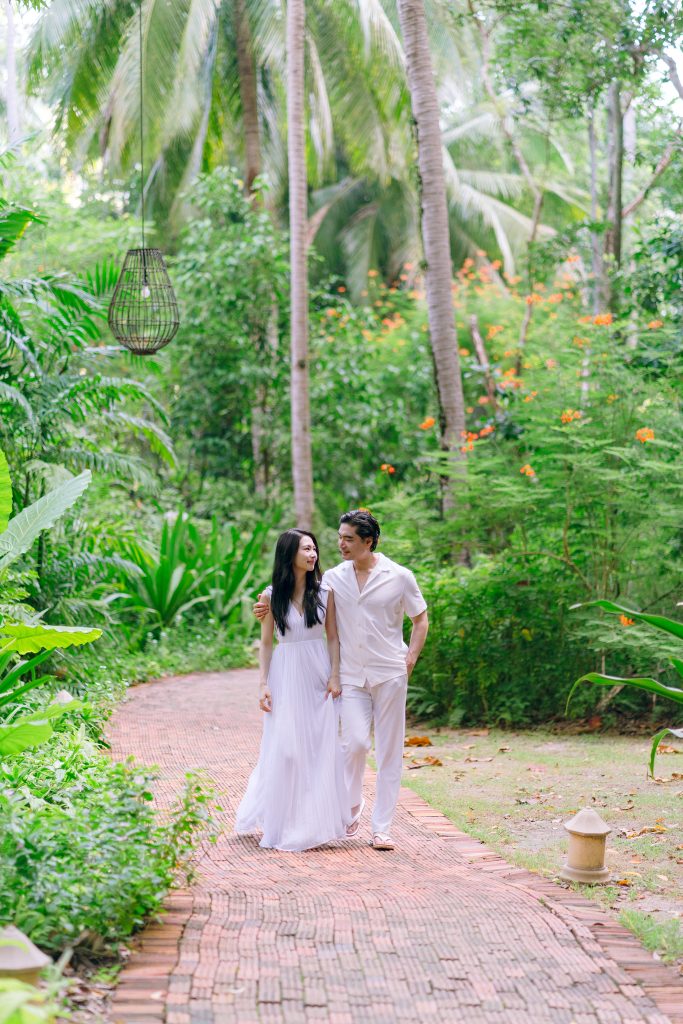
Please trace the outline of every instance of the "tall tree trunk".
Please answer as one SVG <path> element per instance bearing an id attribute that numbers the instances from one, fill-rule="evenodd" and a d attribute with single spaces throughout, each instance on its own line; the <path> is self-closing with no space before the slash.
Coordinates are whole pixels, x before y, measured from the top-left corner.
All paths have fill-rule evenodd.
<path id="1" fill-rule="evenodd" d="M 15 43 L 15 35 L 12 4 L 11 0 L 4 0 L 7 33 L 6 42 L 7 86 L 6 101 L 8 128 L 8 139 L 11 146 L 17 143 L 21 136 L 19 117 L 19 107 Z"/>
<path id="2" fill-rule="evenodd" d="M 590 200 L 591 222 L 597 225 L 598 217 L 598 170 L 597 141 L 595 127 L 595 117 L 596 107 L 593 101 L 588 113 L 588 136 L 590 163 Z M 593 314 L 597 316 L 606 301 L 604 279 L 603 255 L 600 236 L 597 231 L 591 230 L 592 271 L 593 281 L 592 297 L 593 301 Z"/>
<path id="3" fill-rule="evenodd" d="M 290 311 L 291 327 L 291 413 L 292 465 L 296 526 L 311 529 L 313 516 L 313 492 L 309 392 L 307 255 L 306 239 L 307 227 L 307 180 L 305 156 L 304 81 L 305 0 L 288 0 L 286 18 L 288 151 L 291 285 Z"/>
<path id="4" fill-rule="evenodd" d="M 257 81 L 251 34 L 244 0 L 234 0 L 234 12 L 239 85 L 245 143 L 245 191 L 251 193 L 254 180 L 261 172 L 262 164 L 257 95 Z"/>
<path id="5" fill-rule="evenodd" d="M 443 165 L 443 156 L 437 95 L 429 48 L 423 0 L 399 0 L 398 7 L 406 59 L 408 82 L 416 131 L 420 185 L 422 242 L 426 264 L 426 289 L 430 335 L 439 403 L 441 447 L 460 462 L 461 437 L 465 427 L 465 414 L 452 299 L 452 269 L 448 210 Z M 444 492 L 444 510 L 453 507 L 458 489 L 458 474 L 454 473 L 449 486 Z"/>
<path id="6" fill-rule="evenodd" d="M 607 216 L 608 226 L 605 236 L 605 255 L 612 258 L 612 267 L 617 270 L 621 263 L 622 231 L 622 191 L 623 169 L 623 116 L 621 108 L 621 95 L 619 82 L 615 80 L 610 83 L 608 94 L 608 147 L 609 183 Z M 609 300 L 610 308 L 614 309 L 617 299 L 615 288 L 609 287 Z"/>

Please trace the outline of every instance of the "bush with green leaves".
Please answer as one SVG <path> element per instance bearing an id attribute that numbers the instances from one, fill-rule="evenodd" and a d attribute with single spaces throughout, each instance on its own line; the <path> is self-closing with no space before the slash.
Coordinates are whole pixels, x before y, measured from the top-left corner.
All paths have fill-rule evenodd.
<path id="1" fill-rule="evenodd" d="M 80 730 L 53 736 L 50 743 L 20 757 L 5 759 L 0 766 L 0 921 L 11 921 L 43 948 L 55 952 L 69 945 L 92 954 L 111 951 L 118 941 L 132 934 L 159 905 L 176 878 L 178 866 L 186 866 L 198 833 L 208 825 L 212 800 L 210 788 L 197 776 L 189 776 L 175 807 L 161 820 L 152 807 L 150 790 L 154 777 L 149 770 L 132 764 L 112 763 Z"/>
<path id="2" fill-rule="evenodd" d="M 207 537 L 185 512 L 164 517 L 158 550 L 131 538 L 120 542 L 119 550 L 126 560 L 120 563 L 124 591 L 120 606 L 139 621 L 143 632 L 169 626 L 188 614 L 196 606 L 203 605 L 216 622 L 227 622 L 239 616 L 243 596 L 261 556 L 268 525 L 260 522 L 253 526 L 250 536 L 243 542 L 235 526 L 221 524 L 214 516 Z"/>

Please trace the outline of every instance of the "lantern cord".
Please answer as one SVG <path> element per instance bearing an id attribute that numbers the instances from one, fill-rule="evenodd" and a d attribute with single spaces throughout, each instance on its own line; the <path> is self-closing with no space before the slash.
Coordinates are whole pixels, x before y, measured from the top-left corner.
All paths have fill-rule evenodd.
<path id="1" fill-rule="evenodd" d="M 142 0 L 139 1 L 139 76 L 140 110 L 140 155 L 141 169 L 140 173 L 141 187 L 141 208 L 142 230 L 142 241 L 143 255 L 145 248 L 145 192 L 144 169 L 144 106 L 143 83 L 143 34 L 142 11 Z M 146 282 L 146 268 L 143 264 L 144 278 Z"/>

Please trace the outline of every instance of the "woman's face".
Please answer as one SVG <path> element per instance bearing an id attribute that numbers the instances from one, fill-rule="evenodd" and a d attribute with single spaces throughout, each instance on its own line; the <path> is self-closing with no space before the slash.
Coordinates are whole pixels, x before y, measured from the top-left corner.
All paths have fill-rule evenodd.
<path id="1" fill-rule="evenodd" d="M 294 560 L 294 568 L 308 572 L 314 569 L 318 558 L 318 554 L 316 546 L 311 537 L 305 535 L 300 538 L 299 547 Z"/>

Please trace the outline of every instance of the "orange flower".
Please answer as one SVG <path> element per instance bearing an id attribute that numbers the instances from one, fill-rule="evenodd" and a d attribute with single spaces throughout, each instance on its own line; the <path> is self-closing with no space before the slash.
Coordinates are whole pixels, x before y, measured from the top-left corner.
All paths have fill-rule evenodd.
<path id="1" fill-rule="evenodd" d="M 385 463 L 380 466 L 381 471 L 385 472 L 388 474 L 395 474 L 395 467 L 387 463 Z"/>
<path id="2" fill-rule="evenodd" d="M 647 325 L 648 329 L 657 329 L 663 327 L 663 321 L 656 319 L 651 321 Z"/>
<path id="3" fill-rule="evenodd" d="M 467 269 L 473 265 L 474 264 L 474 260 L 470 257 L 469 257 L 464 260 L 463 265 L 463 269 Z"/>
<path id="4" fill-rule="evenodd" d="M 401 281 L 407 281 L 408 279 L 408 275 L 406 274 L 402 274 L 398 276 Z"/>
<path id="5" fill-rule="evenodd" d="M 635 625 L 635 621 L 624 614 L 620 614 L 619 618 L 622 625 L 626 627 Z"/>
<path id="6" fill-rule="evenodd" d="M 533 391 L 531 392 L 526 397 L 525 395 L 524 401 L 527 403 L 531 402 L 537 395 L 538 393 L 537 391 Z"/>
<path id="7" fill-rule="evenodd" d="M 593 317 L 593 324 L 600 326 L 607 326 L 612 324 L 613 320 L 613 315 L 609 312 L 607 313 L 599 314 Z"/>
<path id="8" fill-rule="evenodd" d="M 480 405 L 485 405 L 489 403 L 489 399 L 487 395 L 482 395 L 477 399 L 477 403 Z"/>
<path id="9" fill-rule="evenodd" d="M 547 369 L 551 370 L 556 368 L 557 366 L 557 361 L 551 358 L 550 358 L 546 360 L 546 365 Z"/>
<path id="10" fill-rule="evenodd" d="M 549 295 L 547 301 L 554 304 L 559 303 L 563 301 L 564 297 L 563 293 L 557 292 Z"/>
<path id="11" fill-rule="evenodd" d="M 618 400 L 619 396 L 618 394 L 609 394 L 607 397 L 607 402 L 611 405 L 614 401 Z"/>
<path id="12" fill-rule="evenodd" d="M 368 271 L 368 277 L 373 278 L 377 277 L 379 272 L 375 269 L 371 269 L 369 270 Z"/>
<path id="13" fill-rule="evenodd" d="M 575 420 L 580 419 L 582 415 L 581 411 L 569 408 L 562 412 L 561 417 L 561 422 L 565 424 L 569 423 Z"/>
<path id="14" fill-rule="evenodd" d="M 361 297 L 366 297 L 368 296 L 368 292 L 367 289 L 365 289 L 361 291 Z"/>
<path id="15" fill-rule="evenodd" d="M 654 429 L 645 427 L 646 428 L 641 428 L 636 431 L 636 439 L 643 443 L 654 440 L 655 436 Z"/>
<path id="16" fill-rule="evenodd" d="M 579 318 L 578 317 L 578 322 L 581 323 L 591 323 L 593 319 L 591 315 L 587 315 Z"/>
<path id="17" fill-rule="evenodd" d="M 580 348 L 582 348 L 589 344 L 590 344 L 589 339 L 577 336 L 575 336 L 573 340 L 573 344 Z"/>
<path id="18" fill-rule="evenodd" d="M 404 269 L 408 271 L 412 270 L 414 266 L 412 262 L 405 262 L 404 265 Z"/>
<path id="19" fill-rule="evenodd" d="M 530 305 L 537 304 L 543 301 L 541 296 L 536 293 L 537 292 L 533 292 L 525 297 L 525 304 Z"/>
<path id="20" fill-rule="evenodd" d="M 502 265 L 502 263 L 500 259 L 495 259 L 497 260 L 492 261 L 491 266 L 494 270 L 498 270 Z"/>
<path id="21" fill-rule="evenodd" d="M 428 417 L 419 425 L 419 429 L 423 430 L 427 430 L 434 426 L 436 421 L 434 417 Z"/>
<path id="22" fill-rule="evenodd" d="M 531 478 L 536 476 L 535 472 L 531 466 L 531 465 L 527 463 L 520 468 L 520 473 L 527 476 Z"/>
<path id="23" fill-rule="evenodd" d="M 470 350 L 464 347 L 460 347 L 458 350 L 460 356 L 469 356 L 470 354 Z"/>
<path id="24" fill-rule="evenodd" d="M 469 405 L 466 409 L 467 414 L 471 414 L 474 412 L 474 408 L 470 406 Z"/>
<path id="25" fill-rule="evenodd" d="M 463 454 L 474 450 L 474 445 L 472 441 L 468 441 L 465 445 L 461 446 L 460 450 Z"/>
<path id="26" fill-rule="evenodd" d="M 339 286 L 337 289 L 338 292 L 342 294 L 346 292 L 346 290 L 347 290 L 345 286 Z"/>
<path id="27" fill-rule="evenodd" d="M 363 338 L 367 340 L 371 340 L 372 336 L 372 335 L 371 331 L 367 329 L 363 329 L 361 332 Z"/>
<path id="28" fill-rule="evenodd" d="M 329 308 L 325 310 L 327 318 L 328 317 L 334 317 L 338 315 L 338 311 L 333 308 Z"/>
<path id="29" fill-rule="evenodd" d="M 503 354 L 504 358 L 510 358 L 516 355 L 516 349 L 507 349 Z"/>
<path id="30" fill-rule="evenodd" d="M 495 431 L 495 427 L 492 425 L 487 425 L 480 430 L 479 434 L 480 438 L 482 438 L 489 435 Z"/>
<path id="31" fill-rule="evenodd" d="M 567 258 L 567 262 L 572 263 L 578 262 L 580 257 L 576 254 L 570 254 Z"/>
<path id="32" fill-rule="evenodd" d="M 492 325 L 488 328 L 487 335 L 487 339 L 491 339 L 493 338 L 504 329 L 504 325 Z"/>

